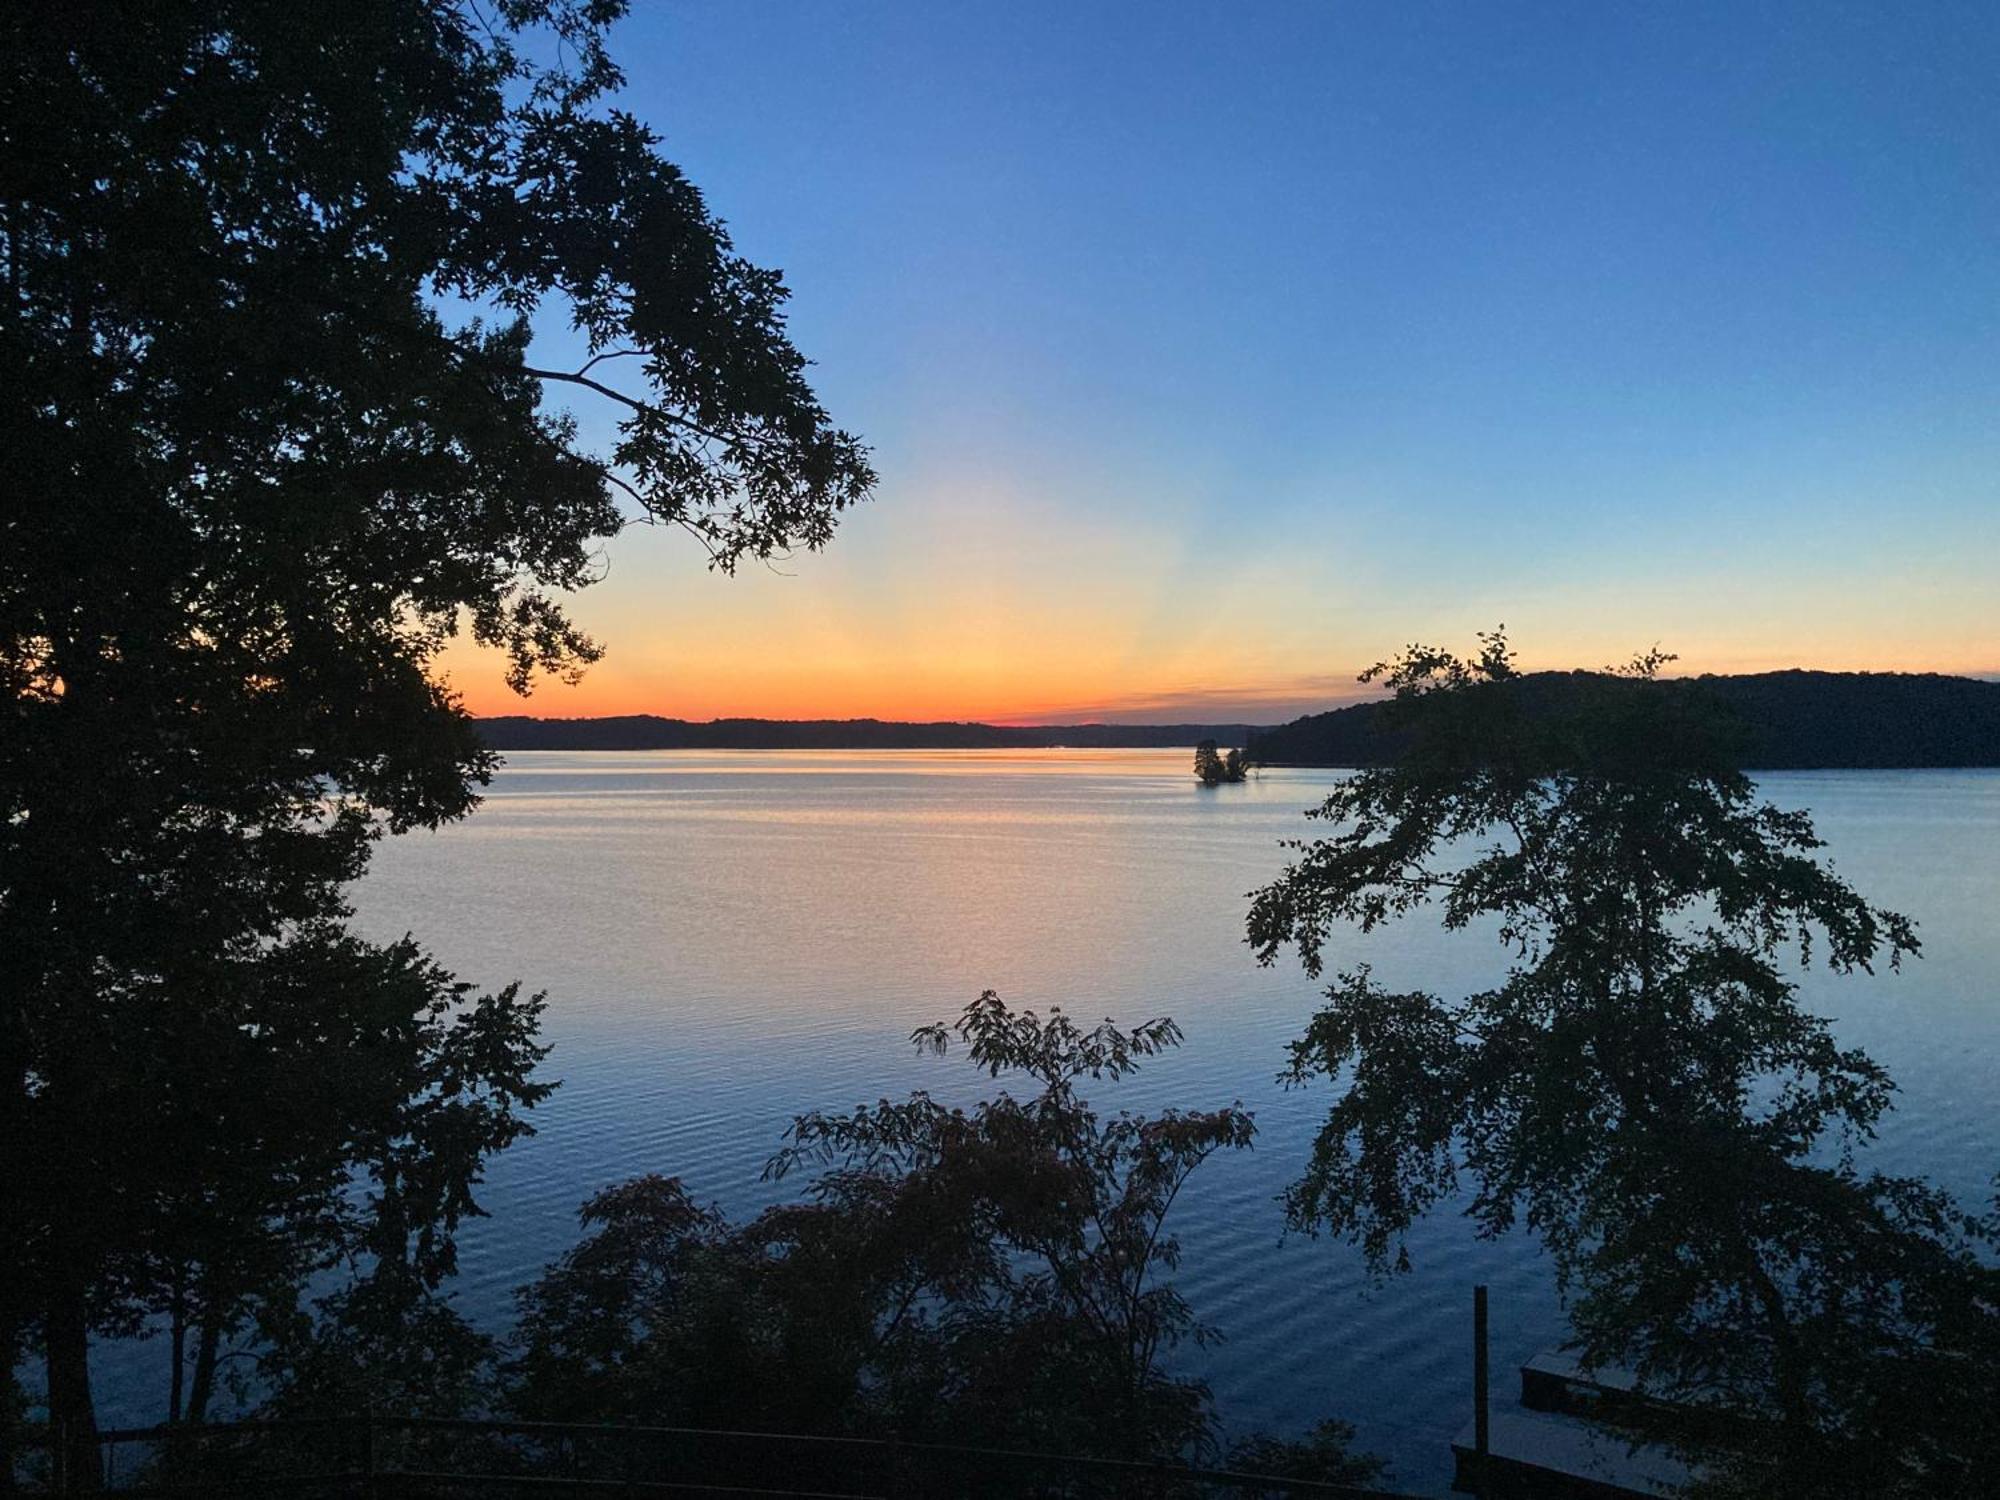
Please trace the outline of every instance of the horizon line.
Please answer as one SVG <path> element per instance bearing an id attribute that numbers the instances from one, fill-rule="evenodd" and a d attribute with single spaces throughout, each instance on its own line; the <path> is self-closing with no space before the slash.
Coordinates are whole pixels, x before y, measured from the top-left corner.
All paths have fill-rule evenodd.
<path id="1" fill-rule="evenodd" d="M 748 722 L 779 724 L 870 724 L 921 726 L 959 725 L 999 729 L 1222 727 L 1270 728 L 1384 699 L 1388 693 L 1364 690 L 1343 701 L 1339 700 L 1283 718 L 1259 719 L 1237 715 L 1205 716 L 1192 708 L 1166 709 L 1151 717 L 1131 717 L 1151 712 L 1148 708 L 1099 706 L 1068 711 L 1053 710 L 1046 716 L 1019 715 L 900 718 L 871 713 L 789 717 L 764 713 L 736 712 L 697 718 L 651 709 L 589 714 L 537 714 L 525 706 L 502 713 L 470 713 L 475 721 L 518 719 L 546 722 L 596 722 L 608 720 L 647 718 L 696 725 Z M 1966 672 L 1900 669 L 1884 670 L 1790 667 L 1748 672 L 1686 672 L 1661 674 L 1668 680 L 1696 680 L 1706 677 L 1751 677 L 1799 673 L 1832 676 L 1891 677 L 1942 677 L 2000 685 L 2000 669 Z M 1549 668 L 1521 674 L 1538 676 L 1545 672 L 1600 672 L 1602 668 Z M 1118 717 L 1094 717 L 1107 713 Z"/>

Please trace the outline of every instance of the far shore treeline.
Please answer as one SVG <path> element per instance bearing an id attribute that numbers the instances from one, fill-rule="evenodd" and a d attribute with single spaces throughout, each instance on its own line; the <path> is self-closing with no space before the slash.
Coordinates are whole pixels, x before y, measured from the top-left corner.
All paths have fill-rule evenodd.
<path id="1" fill-rule="evenodd" d="M 493 750 L 845 749 L 1161 748 L 1190 746 L 1209 739 L 1224 747 L 1244 747 L 1261 728 L 1247 724 L 1079 725 L 1007 726 L 956 722 L 910 723 L 870 719 L 797 721 L 749 718 L 697 722 L 647 715 L 594 718 L 552 719 L 512 716 L 478 719 L 475 727 L 486 745 Z"/>
<path id="2" fill-rule="evenodd" d="M 1214 742 L 1221 748 L 1245 748 L 1253 762 L 1265 765 L 1353 767 L 1385 764 L 1394 758 L 1399 744 L 1381 725 L 1381 703 L 1368 701 L 1272 727 L 1236 723 L 1005 725 L 952 722 L 910 723 L 870 719 L 797 721 L 741 718 L 696 722 L 650 715 L 586 718 L 495 717 L 477 720 L 479 736 L 494 750 L 1163 748 Z M 1705 695 L 1737 721 L 1743 740 L 1742 764 L 1754 769 L 1865 769 L 2000 766 L 2000 682 L 1934 674 L 1843 673 L 1792 671 L 1668 680 L 1671 691 Z M 1532 713 L 1559 711 L 1584 686 L 1604 679 L 1598 672 L 1549 672 L 1523 675 L 1514 686 Z"/>
<path id="3" fill-rule="evenodd" d="M 1844 673 L 1792 670 L 1768 673 L 1664 679 L 1648 687 L 1699 698 L 1733 724 L 1739 739 L 1735 762 L 1749 770 L 1939 768 L 2000 766 L 2000 683 L 1938 674 Z M 1266 765 L 1372 766 L 1393 763 L 1403 747 L 1399 737 L 1383 729 L 1382 702 L 1370 702 L 1307 718 L 1252 736 L 1251 759 Z M 1580 671 L 1523 674 L 1508 686 L 1530 718 L 1554 718 L 1571 711 L 1585 695 L 1621 681 L 1608 674 Z"/>

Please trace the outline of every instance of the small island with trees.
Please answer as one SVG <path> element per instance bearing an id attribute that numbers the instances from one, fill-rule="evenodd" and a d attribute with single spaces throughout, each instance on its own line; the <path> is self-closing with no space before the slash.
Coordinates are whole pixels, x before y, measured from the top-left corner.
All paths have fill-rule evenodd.
<path id="1" fill-rule="evenodd" d="M 1227 783 L 1240 783 L 1246 779 L 1251 764 L 1242 749 L 1233 747 L 1224 752 L 1219 751 L 1216 740 L 1204 740 L 1195 748 L 1194 773 L 1204 787 L 1212 787 Z"/>

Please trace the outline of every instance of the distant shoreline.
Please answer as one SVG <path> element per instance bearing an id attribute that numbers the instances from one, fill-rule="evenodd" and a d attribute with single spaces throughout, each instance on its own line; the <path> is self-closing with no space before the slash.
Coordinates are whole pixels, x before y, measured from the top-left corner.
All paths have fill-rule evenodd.
<path id="1" fill-rule="evenodd" d="M 520 715 L 479 719 L 474 724 L 486 746 L 495 750 L 806 750 L 1089 749 L 1191 748 L 1207 739 L 1224 748 L 1241 748 L 1268 725 L 1191 723 L 1148 725 L 1087 724 L 1009 726 L 967 722 L 916 723 L 868 719 L 820 720 L 725 719 L 700 722 L 645 715 L 547 720 Z"/>
<path id="2" fill-rule="evenodd" d="M 650 715 L 580 718 L 493 717 L 474 720 L 476 731 L 492 750 L 832 750 L 1189 749 L 1209 739 L 1222 748 L 1245 748 L 1254 763 L 1274 766 L 1353 768 L 1392 761 L 1397 742 L 1382 728 L 1380 699 L 1273 726 L 1225 723 L 999 725 L 952 721 L 722 719 L 693 721 Z M 1759 770 L 2000 768 L 2000 682 L 1932 674 L 1794 672 L 1668 679 L 1660 685 L 1668 691 L 1701 694 L 1737 718 L 1745 731 L 1742 765 Z M 1554 704 L 1597 673 L 1532 673 L 1517 680 L 1526 705 Z"/>
<path id="3" fill-rule="evenodd" d="M 1742 731 L 1738 764 L 1747 770 L 2000 769 L 2000 682 L 1938 674 L 1790 671 L 1661 679 L 1658 690 L 1687 697 L 1733 719 Z M 1272 766 L 1361 767 L 1392 762 L 1400 745 L 1382 718 L 1383 703 L 1379 701 L 1337 709 L 1254 734 L 1249 753 L 1254 762 Z M 1527 716 L 1558 712 L 1604 674 L 1544 672 L 1522 675 L 1509 685 Z"/>

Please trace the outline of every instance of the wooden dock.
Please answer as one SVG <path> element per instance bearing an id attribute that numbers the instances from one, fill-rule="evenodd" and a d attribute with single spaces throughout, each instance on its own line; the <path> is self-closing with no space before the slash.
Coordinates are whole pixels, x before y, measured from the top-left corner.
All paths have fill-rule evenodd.
<path id="1" fill-rule="evenodd" d="M 1488 1445 L 1483 1464 L 1477 1449 L 1477 1420 L 1467 1426 L 1452 1444 L 1456 1464 L 1453 1490 L 1497 1500 L 1653 1500 L 1674 1494 L 1696 1477 L 1696 1471 L 1678 1456 L 1656 1447 L 1633 1448 L 1626 1438 L 1586 1419 L 1586 1414 L 1635 1397 L 1637 1382 L 1630 1372 L 1613 1369 L 1588 1370 L 1559 1351 L 1542 1351 L 1520 1367 L 1521 1404 L 1488 1413 Z"/>

